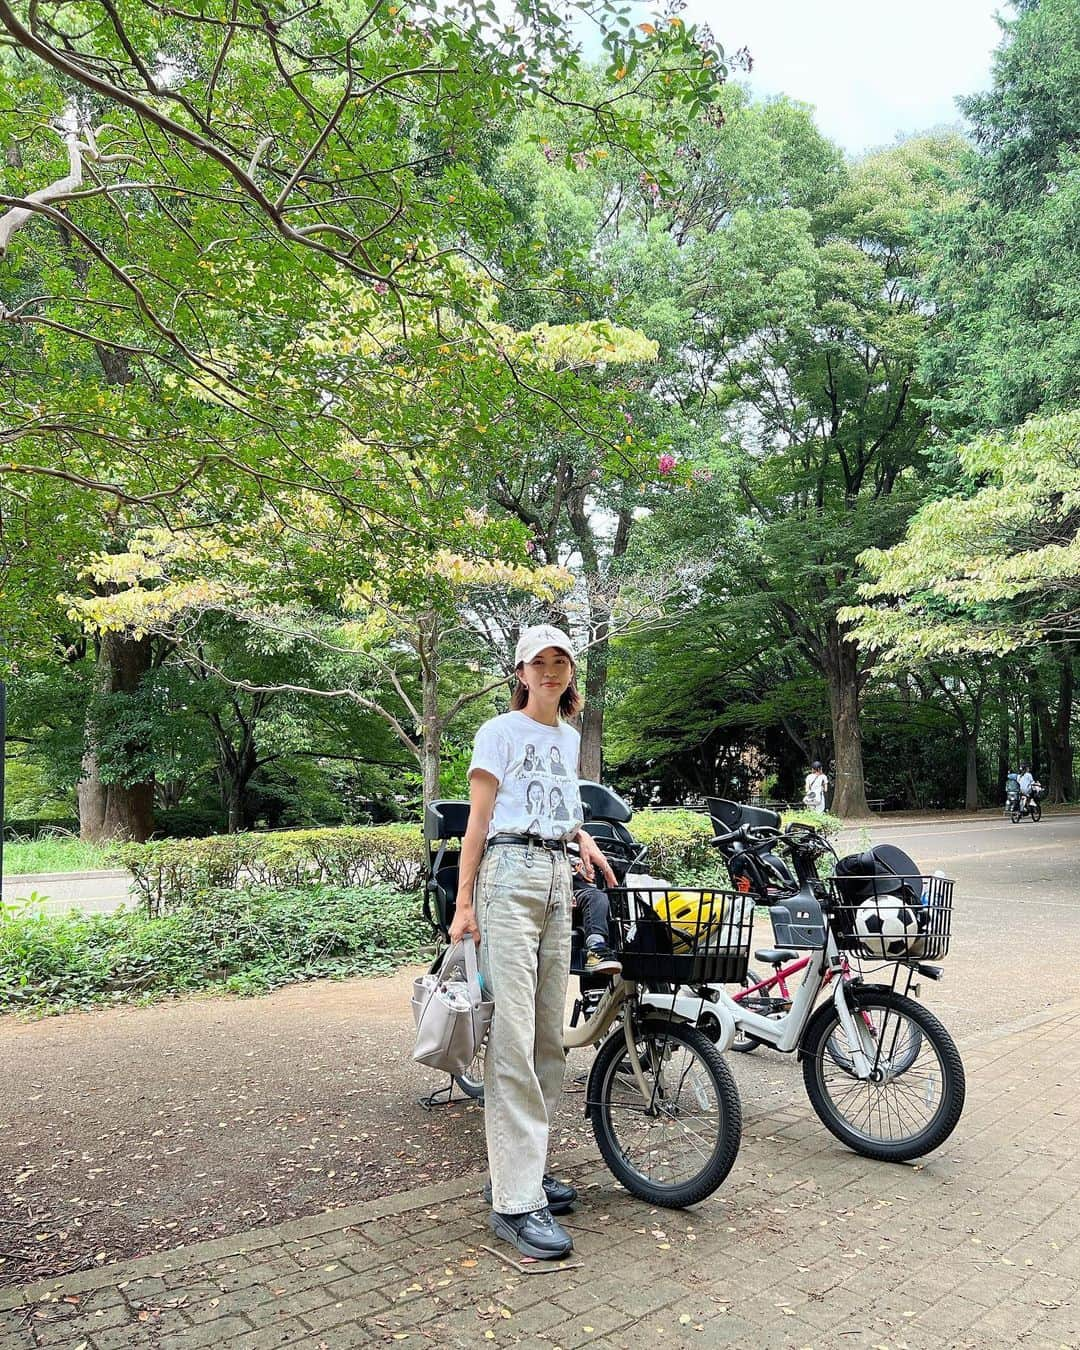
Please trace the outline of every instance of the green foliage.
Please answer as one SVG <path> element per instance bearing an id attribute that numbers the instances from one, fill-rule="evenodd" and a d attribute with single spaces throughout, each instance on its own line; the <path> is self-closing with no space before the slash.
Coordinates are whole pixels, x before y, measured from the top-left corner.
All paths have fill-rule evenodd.
<path id="1" fill-rule="evenodd" d="M 143 1002 L 197 990 L 251 994 L 297 980 L 381 973 L 417 956 L 431 933 L 420 915 L 418 897 L 387 886 L 356 889 L 307 885 L 301 890 L 257 890 L 206 893 L 198 903 L 157 918 L 126 910 L 110 915 L 70 914 L 59 919 L 0 907 L 0 1012 L 54 1013 L 98 1003 Z"/>
<path id="2" fill-rule="evenodd" d="M 1004 40 L 996 56 L 992 89 L 961 103 L 973 127 L 978 152 L 967 156 L 956 185 L 964 200 L 956 208 L 929 220 L 930 241 L 939 258 L 933 270 L 932 298 L 942 318 L 940 338 L 925 350 L 922 365 L 932 405 L 940 417 L 962 434 L 1013 427 L 1035 413 L 1066 409 L 1080 398 L 1080 242 L 1076 224 L 1080 203 L 1080 163 L 1075 132 L 1080 118 L 1080 10 L 1073 0 L 1038 0 L 1003 25 Z"/>
<path id="3" fill-rule="evenodd" d="M 118 866 L 117 855 L 112 846 L 101 846 L 81 841 L 76 838 L 51 837 L 43 834 L 33 839 L 13 838 L 5 841 L 3 848 L 3 868 L 5 876 L 24 875 L 38 873 L 59 873 L 100 870 Z"/>
<path id="4" fill-rule="evenodd" d="M 905 539 L 888 550 L 867 550 L 860 560 L 872 579 L 859 588 L 862 596 L 875 604 L 852 607 L 845 616 L 857 624 L 861 642 L 885 650 L 893 661 L 930 657 L 944 653 L 1005 653 L 1035 642 L 1044 634 L 1080 626 L 1080 613 L 1069 598 L 1080 574 L 1080 411 L 1032 420 L 1012 435 L 984 436 L 959 450 L 960 465 L 977 490 L 928 502 L 913 519 Z"/>
<path id="5" fill-rule="evenodd" d="M 837 835 L 843 826 L 843 822 L 837 817 L 827 812 L 818 812 L 800 807 L 782 813 L 782 827 L 786 828 L 790 825 L 798 823 L 809 825 L 823 834 L 827 837 L 833 837 Z"/>
<path id="6" fill-rule="evenodd" d="M 416 889 L 425 863 L 421 832 L 415 825 L 395 824 L 257 834 L 243 833 L 199 839 L 167 840 L 119 846 L 116 853 L 122 865 L 128 867 L 149 914 L 164 914 L 197 901 L 204 893 L 250 885 L 284 889 L 323 884 L 339 887 L 359 887 L 378 881 L 406 892 Z"/>
<path id="7" fill-rule="evenodd" d="M 708 817 L 698 812 L 686 810 L 660 811 L 645 810 L 635 813 L 631 826 L 634 837 L 649 849 L 644 862 L 651 873 L 675 877 L 707 866 L 715 859 L 715 851 L 711 849 L 709 843 L 712 833 Z"/>

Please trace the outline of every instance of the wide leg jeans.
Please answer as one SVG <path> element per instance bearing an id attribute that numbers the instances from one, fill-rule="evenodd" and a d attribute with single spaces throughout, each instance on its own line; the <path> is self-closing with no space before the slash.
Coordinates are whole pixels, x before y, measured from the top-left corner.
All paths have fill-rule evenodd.
<path id="1" fill-rule="evenodd" d="M 495 845 L 484 855 L 477 876 L 475 905 L 481 937 L 479 963 L 485 986 L 496 1001 L 484 1064 L 485 1124 L 494 1209 L 507 1215 L 541 1210 L 547 1203 L 542 1185 L 547 1159 L 549 1132 L 563 1085 L 565 1059 L 562 1038 L 570 955 L 571 873 L 566 854 L 526 845 Z"/>

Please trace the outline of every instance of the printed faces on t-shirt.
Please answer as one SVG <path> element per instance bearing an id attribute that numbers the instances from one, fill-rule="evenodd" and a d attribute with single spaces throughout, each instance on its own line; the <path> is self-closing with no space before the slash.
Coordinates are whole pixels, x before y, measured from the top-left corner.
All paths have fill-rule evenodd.
<path id="1" fill-rule="evenodd" d="M 568 801 L 569 792 L 577 796 L 576 780 L 567 770 L 560 747 L 556 744 L 542 746 L 526 741 L 520 765 L 512 765 L 511 774 L 524 789 L 526 815 L 529 819 L 524 832 L 541 834 L 551 838 L 558 838 L 566 832 L 572 817 L 571 806 L 576 806 L 576 802 Z"/>
<path id="2" fill-rule="evenodd" d="M 492 772 L 499 781 L 490 832 L 536 833 L 546 838 L 560 838 L 578 828 L 583 818 L 577 781 L 578 734 L 565 724 L 549 729 L 516 712 L 492 718 L 478 730 L 470 769 L 481 768 Z"/>

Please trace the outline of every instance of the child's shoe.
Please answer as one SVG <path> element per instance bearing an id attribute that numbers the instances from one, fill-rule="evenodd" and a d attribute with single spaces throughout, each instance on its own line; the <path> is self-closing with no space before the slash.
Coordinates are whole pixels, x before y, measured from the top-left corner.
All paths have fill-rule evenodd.
<path id="1" fill-rule="evenodd" d="M 587 974 L 621 974 L 622 966 L 616 953 L 606 945 L 586 947 L 584 967 Z"/>

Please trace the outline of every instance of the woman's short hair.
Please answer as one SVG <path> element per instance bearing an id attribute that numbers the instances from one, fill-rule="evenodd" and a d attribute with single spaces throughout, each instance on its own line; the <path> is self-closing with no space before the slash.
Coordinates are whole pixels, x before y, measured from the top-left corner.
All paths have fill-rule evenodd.
<path id="1" fill-rule="evenodd" d="M 582 698 L 576 686 L 576 664 L 572 663 L 572 675 L 570 683 L 560 698 L 558 710 L 561 717 L 571 719 L 576 715 L 582 704 Z M 528 701 L 528 688 L 519 677 L 523 663 L 515 668 L 515 682 L 511 697 L 510 706 L 511 710 L 524 710 Z"/>

